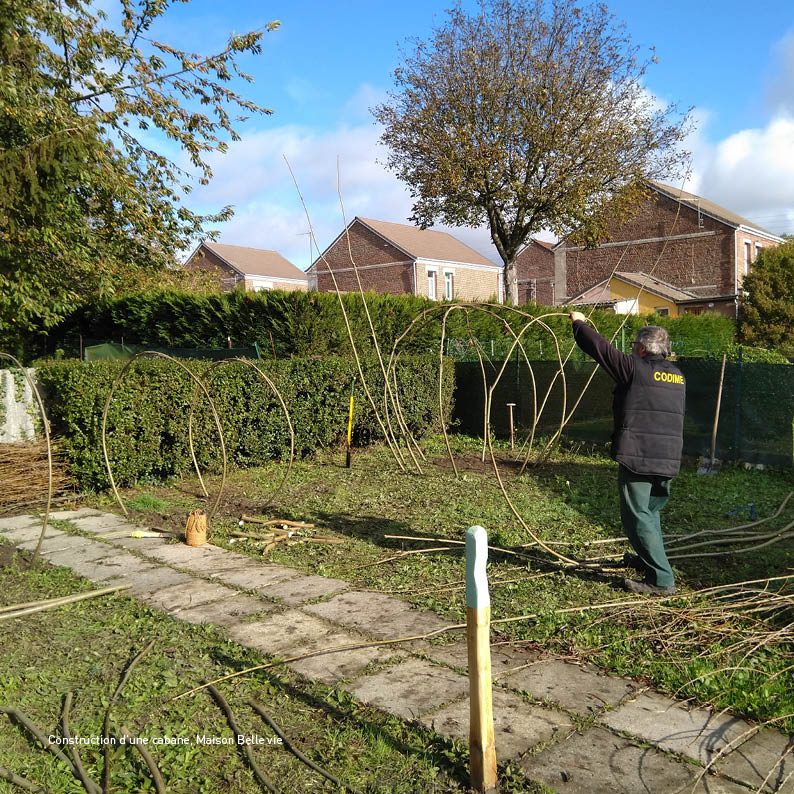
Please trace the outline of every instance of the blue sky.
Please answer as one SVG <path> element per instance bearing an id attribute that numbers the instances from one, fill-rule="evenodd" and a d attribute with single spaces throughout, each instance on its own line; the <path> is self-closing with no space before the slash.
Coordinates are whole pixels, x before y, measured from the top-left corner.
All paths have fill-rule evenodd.
<path id="1" fill-rule="evenodd" d="M 239 86 L 246 96 L 274 110 L 273 115 L 254 118 L 240 127 L 243 140 L 222 157 L 213 157 L 215 178 L 209 187 L 196 190 L 188 202 L 200 212 L 232 203 L 236 217 L 220 229 L 222 242 L 276 249 L 304 269 L 310 262 L 306 219 L 281 155 L 288 155 L 307 203 L 319 245 L 324 248 L 343 227 L 336 191 L 336 157 L 340 158 L 343 196 L 348 219 L 354 214 L 405 223 L 411 204 L 404 187 L 376 161 L 386 156 L 377 143 L 378 131 L 368 111 L 392 85 L 392 74 L 400 59 L 400 44 L 410 37 L 426 38 L 445 17 L 446 1 L 389 3 L 356 1 L 339 3 L 292 0 L 289 5 L 195 1 L 170 8 L 152 35 L 186 49 L 209 53 L 223 47 L 228 34 L 261 27 L 274 18 L 281 21 L 281 28 L 266 35 L 262 54 L 245 58 L 242 68 L 256 77 L 256 84 Z M 794 4 L 789 0 L 765 0 L 750 7 L 747 3 L 669 0 L 666 4 L 621 0 L 608 4 L 644 52 L 653 46 L 660 63 L 649 68 L 644 85 L 662 102 L 694 107 L 697 128 L 686 143 L 693 153 L 692 178 L 686 187 L 745 215 L 774 232 L 794 232 Z M 454 234 L 498 261 L 484 230 L 455 230 Z"/>

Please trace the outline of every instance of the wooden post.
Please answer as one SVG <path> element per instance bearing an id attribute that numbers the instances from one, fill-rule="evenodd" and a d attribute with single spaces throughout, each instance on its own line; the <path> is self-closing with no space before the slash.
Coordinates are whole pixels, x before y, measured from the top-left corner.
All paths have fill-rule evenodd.
<path id="1" fill-rule="evenodd" d="M 490 601 L 486 576 L 487 548 L 487 533 L 481 525 L 468 528 L 466 535 L 466 572 L 467 634 L 469 680 L 470 688 L 470 784 L 476 792 L 495 792 L 497 788 L 496 761 L 493 724 L 490 649 Z"/>
<path id="2" fill-rule="evenodd" d="M 204 510 L 194 510 L 188 515 L 185 533 L 186 544 L 193 546 L 200 546 L 206 543 L 207 539 L 207 517 Z"/>
<path id="3" fill-rule="evenodd" d="M 514 428 L 513 409 L 516 404 L 514 403 L 506 403 L 509 410 L 510 439 L 511 449 L 512 451 L 514 448 Z"/>

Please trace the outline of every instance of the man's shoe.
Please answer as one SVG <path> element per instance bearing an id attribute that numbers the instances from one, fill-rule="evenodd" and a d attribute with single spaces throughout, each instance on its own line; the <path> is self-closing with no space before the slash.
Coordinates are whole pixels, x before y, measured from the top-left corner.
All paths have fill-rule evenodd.
<path id="1" fill-rule="evenodd" d="M 659 596 L 671 596 L 677 594 L 677 588 L 674 586 L 661 587 L 653 585 L 643 581 L 639 581 L 628 579 L 624 579 L 624 587 L 627 591 L 639 594 L 643 594 Z"/>
<path id="2" fill-rule="evenodd" d="M 638 555 L 629 552 L 623 554 L 622 565 L 623 567 L 632 568 L 644 574 L 646 570 L 645 566 Z"/>

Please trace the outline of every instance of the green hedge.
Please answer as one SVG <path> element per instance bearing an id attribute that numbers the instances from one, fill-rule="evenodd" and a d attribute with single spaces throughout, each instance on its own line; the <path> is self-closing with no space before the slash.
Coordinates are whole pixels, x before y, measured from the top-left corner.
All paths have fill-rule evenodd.
<path id="1" fill-rule="evenodd" d="M 134 363 L 115 391 L 108 418 L 108 446 L 116 483 L 125 485 L 140 481 L 160 481 L 171 475 L 192 471 L 188 441 L 188 417 L 195 384 L 179 366 L 165 360 L 145 358 Z M 103 405 L 123 362 L 48 361 L 37 369 L 37 379 L 44 392 L 54 432 L 62 437 L 72 473 L 83 487 L 104 488 L 108 486 L 101 448 L 101 421 Z M 358 370 L 351 359 L 336 358 L 260 362 L 263 370 L 276 383 L 288 407 L 295 434 L 296 456 L 305 456 L 321 448 L 339 443 L 345 438 L 351 381 Z M 289 436 L 283 412 L 272 391 L 252 368 L 239 364 L 218 367 L 210 390 L 222 422 L 228 459 L 231 466 L 243 467 L 288 457 Z M 409 427 L 416 436 L 441 429 L 437 391 L 439 358 L 425 355 L 402 358 L 397 369 L 401 405 Z M 215 470 L 219 469 L 218 435 L 206 400 L 201 399 L 194 420 L 195 447 L 200 466 Z M 356 390 L 353 443 L 364 444 L 383 436 L 359 381 Z M 377 362 L 368 359 L 363 366 L 374 399 L 382 401 L 383 379 Z M 444 397 L 444 422 L 450 420 L 455 369 L 445 366 Z M 184 361 L 197 376 L 207 370 L 211 362 Z"/>
<path id="2" fill-rule="evenodd" d="M 77 308 L 69 319 L 45 334 L 29 336 L 25 357 L 28 362 L 42 355 L 78 356 L 80 343 L 116 341 L 155 347 L 225 347 L 229 335 L 236 345 L 259 345 L 263 357 L 315 356 L 350 355 L 350 344 L 336 293 L 263 291 L 251 294 L 239 291 L 206 295 L 171 291 L 156 291 L 120 296 L 105 303 Z M 630 342 L 636 329 L 650 322 L 667 327 L 679 355 L 720 355 L 735 338 L 735 322 L 713 312 L 679 318 L 630 316 L 618 341 L 624 338 Z M 380 343 L 386 351 L 422 310 L 433 307 L 443 309 L 439 303 L 413 296 L 396 296 L 367 293 L 367 304 Z M 497 354 L 501 343 L 508 342 L 504 320 L 517 332 L 527 321 L 504 308 L 496 308 L 497 317 L 471 310 L 468 321 L 463 311 L 450 312 L 446 337 L 467 345 L 469 330 L 489 350 L 494 339 Z M 371 350 L 372 346 L 362 298 L 357 294 L 342 295 L 356 342 L 362 350 Z M 436 313 L 435 320 L 423 326 L 406 341 L 406 352 L 437 352 L 441 333 L 441 313 Z M 535 316 L 552 313 L 546 321 L 565 345 L 572 343 L 567 309 L 529 304 L 519 308 Z M 535 358 L 554 358 L 552 338 L 537 324 L 525 336 L 528 353 Z M 609 337 L 626 318 L 609 311 L 594 311 L 592 318 L 598 328 Z"/>

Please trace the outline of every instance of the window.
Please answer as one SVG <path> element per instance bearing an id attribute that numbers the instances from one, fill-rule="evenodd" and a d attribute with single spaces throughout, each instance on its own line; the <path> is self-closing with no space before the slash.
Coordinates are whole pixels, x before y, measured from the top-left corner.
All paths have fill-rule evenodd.
<path id="1" fill-rule="evenodd" d="M 661 316 L 669 316 L 669 307 L 663 306 L 665 307 L 655 307 L 654 309 L 655 313 Z"/>
<path id="2" fill-rule="evenodd" d="M 752 250 L 752 245 L 750 241 L 745 241 L 744 246 L 744 275 L 747 275 L 749 272 L 751 262 Z"/>
<path id="3" fill-rule="evenodd" d="M 537 284 L 536 279 L 529 279 L 528 283 L 527 296 L 527 302 L 537 302 Z"/>
<path id="4" fill-rule="evenodd" d="M 435 271 L 427 271 L 427 290 L 428 298 L 432 300 L 436 300 L 436 275 L 437 275 Z"/>
<path id="5" fill-rule="evenodd" d="M 760 253 L 762 248 L 762 244 L 756 241 L 755 246 L 755 255 L 753 261 L 758 258 L 758 256 Z"/>
<path id="6" fill-rule="evenodd" d="M 685 314 L 690 314 L 697 315 L 703 313 L 704 310 L 703 307 L 685 307 Z"/>
<path id="7" fill-rule="evenodd" d="M 453 299 L 454 293 L 454 274 L 451 272 L 444 272 L 445 284 L 445 300 L 449 301 Z"/>

